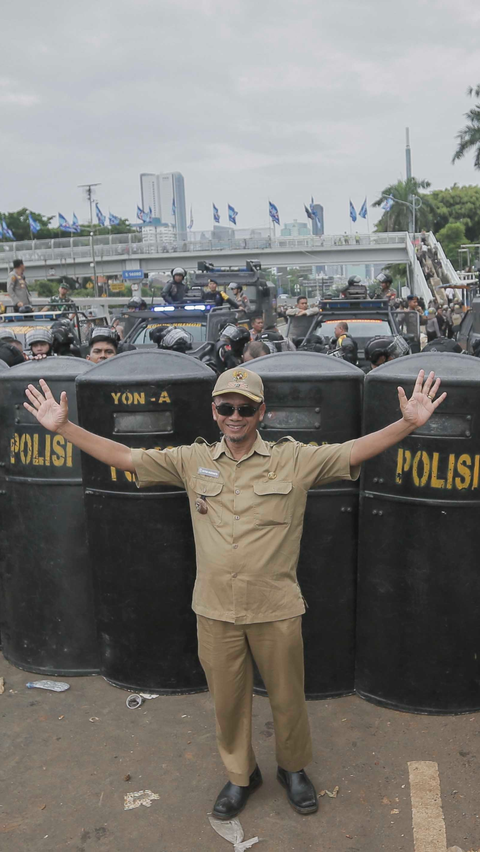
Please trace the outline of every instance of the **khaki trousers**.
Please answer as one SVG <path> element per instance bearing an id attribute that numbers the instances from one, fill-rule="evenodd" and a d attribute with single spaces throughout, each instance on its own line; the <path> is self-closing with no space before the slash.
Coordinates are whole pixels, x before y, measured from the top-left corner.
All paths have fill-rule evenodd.
<path id="1" fill-rule="evenodd" d="M 278 621 L 241 625 L 197 616 L 199 656 L 215 706 L 217 744 L 231 783 L 246 787 L 257 762 L 251 743 L 252 721 L 253 659 L 257 664 L 267 690 L 273 715 L 277 764 L 287 771 L 299 771 L 312 759 L 311 740 L 304 691 L 303 641 L 301 630 L 301 616 Z"/>

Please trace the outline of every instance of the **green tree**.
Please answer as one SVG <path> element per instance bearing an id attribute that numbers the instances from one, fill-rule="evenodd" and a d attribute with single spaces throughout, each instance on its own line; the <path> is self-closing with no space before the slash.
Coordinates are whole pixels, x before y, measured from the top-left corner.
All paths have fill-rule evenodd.
<path id="1" fill-rule="evenodd" d="M 29 211 L 33 218 L 41 227 L 35 236 L 36 239 L 47 239 L 52 237 L 55 233 L 50 226 L 53 216 L 48 217 L 36 212 L 27 210 L 29 208 L 22 208 L 16 212 L 4 213 L 0 213 L 0 220 L 5 221 L 17 241 L 30 240 L 31 236 L 30 226 L 28 220 Z"/>
<path id="2" fill-rule="evenodd" d="M 436 234 L 437 238 L 441 244 L 445 253 L 455 268 L 459 268 L 459 258 L 458 251 L 460 247 L 468 242 L 465 232 L 465 225 L 461 222 L 450 222 Z"/>
<path id="3" fill-rule="evenodd" d="M 467 119 L 467 125 L 455 136 L 458 140 L 457 148 L 452 159 L 452 164 L 461 159 L 465 154 L 473 149 L 474 153 L 474 167 L 480 171 L 480 103 L 477 103 L 474 107 L 467 112 L 464 117 Z M 467 90 L 467 94 L 471 97 L 480 98 L 480 84 L 474 88 L 470 86 Z"/>
<path id="4" fill-rule="evenodd" d="M 480 235 L 480 186 L 459 186 L 455 184 L 450 188 L 431 192 L 429 198 L 432 214 L 432 229 L 436 234 L 449 223 L 460 223 L 464 225 L 466 241 L 478 242 Z"/>
<path id="5" fill-rule="evenodd" d="M 385 203 L 385 196 L 390 196 L 402 203 L 394 203 L 389 211 L 385 211 L 376 225 L 376 232 L 409 231 L 410 210 L 405 203 L 411 203 L 411 196 L 416 195 L 422 199 L 422 205 L 416 213 L 416 230 L 429 229 L 431 225 L 431 210 L 429 202 L 429 196 L 420 191 L 430 187 L 430 183 L 426 180 L 419 180 L 413 177 L 404 181 L 400 180 L 395 184 L 387 186 L 383 191 L 380 197 L 371 206 L 380 207 Z"/>

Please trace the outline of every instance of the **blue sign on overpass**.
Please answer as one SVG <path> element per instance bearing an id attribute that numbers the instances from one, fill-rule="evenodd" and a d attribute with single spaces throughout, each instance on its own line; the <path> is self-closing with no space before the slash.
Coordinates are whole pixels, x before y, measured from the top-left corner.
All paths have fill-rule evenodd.
<path id="1" fill-rule="evenodd" d="M 122 278 L 124 281 L 133 280 L 142 280 L 144 277 L 144 272 L 140 268 L 136 270 L 126 270 L 122 271 Z"/>

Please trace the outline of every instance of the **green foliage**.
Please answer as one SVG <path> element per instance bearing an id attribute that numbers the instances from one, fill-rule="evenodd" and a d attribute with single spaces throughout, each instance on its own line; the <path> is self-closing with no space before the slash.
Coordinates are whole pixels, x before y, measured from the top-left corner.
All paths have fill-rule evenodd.
<path id="1" fill-rule="evenodd" d="M 436 234 L 449 223 L 462 223 L 465 230 L 465 242 L 471 241 L 476 242 L 480 236 L 480 186 L 459 186 L 455 183 L 451 188 L 433 191 L 429 197 L 432 209 L 432 229 Z"/>
<path id="2" fill-rule="evenodd" d="M 450 222 L 443 227 L 436 235 L 450 261 L 455 268 L 459 268 L 459 258 L 458 251 L 460 247 L 468 242 L 465 232 L 465 225 L 461 222 Z"/>
<path id="3" fill-rule="evenodd" d="M 431 229 L 432 213 L 429 200 L 429 196 L 421 192 L 422 189 L 429 189 L 430 183 L 426 180 L 418 180 L 413 177 L 404 181 L 400 180 L 384 189 L 380 198 L 375 201 L 372 206 L 379 207 L 385 202 L 385 196 L 391 196 L 401 203 L 394 203 L 390 210 L 384 213 L 376 225 L 376 232 L 409 231 L 410 209 L 405 205 L 412 202 L 411 196 L 416 195 L 422 199 L 422 205 L 416 212 L 416 230 Z"/>
<path id="4" fill-rule="evenodd" d="M 53 296 L 58 294 L 58 283 L 55 281 L 41 280 L 37 280 L 35 286 L 39 297 L 44 297 L 49 298 Z"/>
<path id="5" fill-rule="evenodd" d="M 452 159 L 452 164 L 463 158 L 465 154 L 473 149 L 474 157 L 474 167 L 480 170 L 480 104 L 477 103 L 474 107 L 467 112 L 464 117 L 468 120 L 466 126 L 460 130 L 456 137 L 458 141 L 456 150 Z M 474 88 L 469 86 L 467 92 L 468 96 L 480 98 L 480 84 Z"/>
<path id="6" fill-rule="evenodd" d="M 26 208 L 22 208 L 16 212 L 4 213 L 0 213 L 0 220 L 4 220 L 14 235 L 17 241 L 30 240 L 31 236 L 30 227 L 28 221 L 28 214 L 31 212 L 33 219 L 42 226 L 35 236 L 36 239 L 46 239 L 51 238 L 52 234 L 50 226 L 53 216 L 47 217 Z"/>

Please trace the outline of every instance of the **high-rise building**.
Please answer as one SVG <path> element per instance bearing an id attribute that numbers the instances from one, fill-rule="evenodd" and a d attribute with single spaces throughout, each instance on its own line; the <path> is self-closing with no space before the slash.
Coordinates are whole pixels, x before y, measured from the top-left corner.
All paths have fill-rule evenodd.
<path id="1" fill-rule="evenodd" d="M 301 222 L 295 220 L 291 223 L 285 223 L 281 231 L 281 236 L 284 237 L 297 237 L 297 238 L 310 236 L 310 231 L 307 223 Z"/>
<path id="2" fill-rule="evenodd" d="M 141 197 L 141 207 L 147 214 L 151 207 L 153 218 L 161 219 L 159 184 L 158 181 L 158 175 L 150 173 L 143 173 L 140 175 Z"/>
<path id="3" fill-rule="evenodd" d="M 184 179 L 182 174 L 178 172 L 171 173 L 162 173 L 158 175 L 160 198 L 161 218 L 163 223 L 172 225 L 175 229 L 179 238 L 186 239 L 187 229 L 187 222 L 185 196 Z"/>
<path id="4" fill-rule="evenodd" d="M 142 173 L 140 177 L 142 208 L 146 213 L 152 208 L 153 218 L 158 220 L 163 224 L 172 226 L 175 230 L 179 239 L 186 239 L 187 231 L 187 222 L 184 180 L 183 175 L 179 172 L 154 174 L 150 173 Z"/>
<path id="5" fill-rule="evenodd" d="M 313 235 L 324 235 L 324 209 L 321 204 L 315 203 L 311 211 L 315 213 L 312 223 L 312 231 Z"/>

